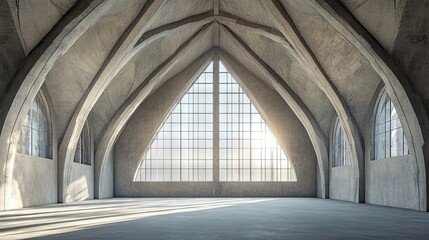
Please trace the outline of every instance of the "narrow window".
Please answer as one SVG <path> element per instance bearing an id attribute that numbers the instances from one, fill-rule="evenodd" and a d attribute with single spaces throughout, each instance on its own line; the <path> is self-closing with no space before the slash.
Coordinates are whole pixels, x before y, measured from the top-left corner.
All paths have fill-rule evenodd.
<path id="1" fill-rule="evenodd" d="M 382 90 L 381 96 L 377 105 L 376 114 L 374 120 L 374 124 L 372 136 L 372 160 L 389 158 L 397 156 L 405 155 L 409 153 L 407 142 L 404 134 L 403 129 L 396 110 L 390 98 L 385 90 Z"/>
<path id="2" fill-rule="evenodd" d="M 92 146 L 93 146 L 91 134 L 90 129 L 87 123 L 85 123 L 84 128 L 83 128 L 77 144 L 75 153 L 74 162 L 83 164 L 87 165 L 91 165 L 92 164 L 93 156 Z"/>
<path id="3" fill-rule="evenodd" d="M 47 103 L 42 94 L 39 92 L 32 104 L 27 114 L 23 124 L 21 132 L 20 137 L 18 152 L 34 156 L 45 158 L 52 159 L 52 134 L 50 117 L 48 110 Z"/>
<path id="4" fill-rule="evenodd" d="M 351 164 L 349 149 L 347 140 L 342 126 L 338 119 L 337 119 L 334 130 L 333 139 L 333 154 L 332 167 L 338 167 L 347 165 Z"/>

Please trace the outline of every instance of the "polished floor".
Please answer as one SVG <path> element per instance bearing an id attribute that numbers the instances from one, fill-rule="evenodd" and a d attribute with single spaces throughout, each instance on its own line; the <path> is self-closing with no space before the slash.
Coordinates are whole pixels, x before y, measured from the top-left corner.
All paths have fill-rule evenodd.
<path id="1" fill-rule="evenodd" d="M 10 211 L 0 213 L 0 239 L 23 239 L 27 238 L 46 239 L 219 239 L 383 239 L 429 239 L 429 213 L 363 204 L 356 204 L 338 201 L 307 198 L 194 198 L 165 198 L 161 199 L 149 198 L 117 198 L 106 200 L 94 200 L 71 204 L 54 205 Z"/>

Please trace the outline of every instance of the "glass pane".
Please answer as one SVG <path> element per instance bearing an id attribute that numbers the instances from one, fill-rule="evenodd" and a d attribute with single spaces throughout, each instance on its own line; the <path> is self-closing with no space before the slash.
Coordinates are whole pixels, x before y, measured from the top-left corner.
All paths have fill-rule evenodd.
<path id="1" fill-rule="evenodd" d="M 343 166 L 350 164 L 350 153 L 348 147 L 348 142 L 343 128 L 339 120 L 337 120 L 334 131 L 333 142 L 334 150 L 332 162 L 332 167 L 336 167 Z"/>
<path id="2" fill-rule="evenodd" d="M 18 150 L 19 152 L 35 156 L 46 158 L 51 158 L 51 144 L 51 131 L 49 117 L 48 113 L 48 109 L 44 100 L 40 92 L 36 97 L 31 106 L 24 121 L 20 135 L 20 140 Z"/>
<path id="3" fill-rule="evenodd" d="M 138 170 L 149 174 L 144 174 L 137 173 L 136 181 L 212 181 L 213 174 L 207 175 L 208 172 L 212 172 L 212 163 L 205 160 L 213 157 L 213 145 L 212 141 L 213 135 L 213 93 L 213 66 L 212 62 L 203 73 L 198 78 L 182 98 L 164 123 L 156 137 L 153 141 L 150 148 L 143 161 Z M 151 174 L 156 171 L 158 175 Z M 150 165 L 144 163 L 151 162 Z"/>
<path id="4" fill-rule="evenodd" d="M 396 110 L 386 91 L 384 91 L 381 96 L 377 108 L 376 115 L 374 121 L 373 141 L 372 145 L 373 151 L 373 159 L 382 159 L 391 157 L 400 156 L 408 153 L 408 148 L 406 140 L 404 136 L 403 129 Z"/>
<path id="5" fill-rule="evenodd" d="M 227 70 L 224 68 L 225 77 L 221 78 L 222 82 L 228 82 L 228 84 L 221 84 L 220 103 L 219 107 L 220 131 L 219 138 L 220 168 L 219 172 L 220 176 L 220 181 L 296 181 L 295 177 L 290 175 L 282 179 L 278 178 L 274 179 L 272 171 L 284 172 L 293 171 L 292 165 L 288 163 L 288 159 L 280 154 L 274 154 L 283 151 L 270 131 L 260 113 L 250 101 L 243 90 Z M 272 164 L 273 160 L 275 162 L 281 162 L 286 168 L 280 168 L 280 164 L 276 165 Z"/>

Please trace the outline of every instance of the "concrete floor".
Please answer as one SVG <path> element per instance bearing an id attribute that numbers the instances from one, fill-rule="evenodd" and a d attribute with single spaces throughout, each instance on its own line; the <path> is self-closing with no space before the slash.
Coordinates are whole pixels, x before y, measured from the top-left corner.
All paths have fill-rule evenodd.
<path id="1" fill-rule="evenodd" d="M 162 198 L 164 199 L 145 198 L 141 199 L 137 198 L 129 199 L 118 198 L 106 200 L 95 200 L 71 204 L 55 205 L 4 212 L 0 212 L 0 239 L 19 239 L 26 238 L 55 239 L 219 239 L 429 239 L 429 213 L 407 210 L 329 200 L 294 198 L 216 198 L 206 199 L 198 198 L 184 199 Z"/>

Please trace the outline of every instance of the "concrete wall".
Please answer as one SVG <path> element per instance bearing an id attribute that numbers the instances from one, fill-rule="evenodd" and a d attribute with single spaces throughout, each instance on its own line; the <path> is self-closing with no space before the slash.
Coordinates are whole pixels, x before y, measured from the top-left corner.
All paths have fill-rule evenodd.
<path id="1" fill-rule="evenodd" d="M 91 166 L 74 162 L 71 164 L 71 168 L 69 176 L 69 184 L 67 190 L 67 198 L 69 202 L 85 200 L 94 198 L 94 168 L 93 163 Z"/>
<path id="2" fill-rule="evenodd" d="M 303 189 L 302 184 L 298 182 L 268 182 L 266 183 L 256 182 L 177 182 L 134 182 L 124 189 L 115 189 L 115 195 L 118 197 L 180 197 L 286 197 L 315 197 L 315 190 L 311 189 Z"/>
<path id="3" fill-rule="evenodd" d="M 414 160 L 412 155 L 411 155 L 378 160 L 372 160 L 366 159 L 366 203 L 388 206 L 419 210 L 419 200 L 417 184 L 418 178 L 416 173 L 417 169 L 415 167 Z"/>
<path id="4" fill-rule="evenodd" d="M 243 196 L 316 196 L 316 158 L 310 141 L 302 125 L 292 111 L 277 93 L 255 77 L 242 68 L 235 71 L 242 81 L 244 89 L 253 94 L 249 97 L 263 110 L 262 114 L 287 155 L 294 165 L 298 182 L 266 183 L 211 182 L 163 183 L 145 182 L 134 182 L 133 179 L 137 169 L 154 135 L 161 125 L 164 119 L 168 116 L 169 112 L 190 84 L 190 77 L 197 67 L 195 64 L 167 82 L 153 94 L 138 108 L 122 133 L 115 147 L 115 196 Z"/>
<path id="5" fill-rule="evenodd" d="M 52 159 L 47 159 L 18 153 L 16 156 L 14 170 L 12 186 L 12 204 L 10 209 L 48 204 L 53 203 L 57 203 L 57 162 L 56 158 Z"/>
<path id="6" fill-rule="evenodd" d="M 355 168 L 358 167 L 354 165 L 350 165 L 332 168 L 332 158 L 331 156 L 329 167 L 330 165 L 329 184 L 329 195 L 331 199 L 350 201 L 354 202 L 356 198 L 356 193 L 357 183 L 356 179 L 354 175 L 356 171 Z"/>

